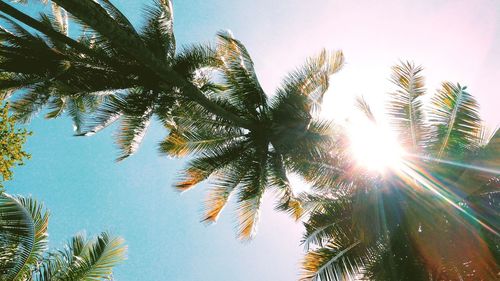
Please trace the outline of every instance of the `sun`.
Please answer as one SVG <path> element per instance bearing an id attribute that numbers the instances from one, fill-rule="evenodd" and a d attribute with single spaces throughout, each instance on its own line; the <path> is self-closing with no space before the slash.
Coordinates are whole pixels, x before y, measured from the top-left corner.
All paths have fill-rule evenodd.
<path id="1" fill-rule="evenodd" d="M 358 165 L 368 170 L 382 173 L 390 169 L 397 169 L 401 166 L 403 154 L 403 150 L 397 142 L 392 132 L 386 128 L 380 126 L 375 123 L 368 120 L 362 120 L 350 124 L 348 129 L 349 135 L 351 153 Z"/>

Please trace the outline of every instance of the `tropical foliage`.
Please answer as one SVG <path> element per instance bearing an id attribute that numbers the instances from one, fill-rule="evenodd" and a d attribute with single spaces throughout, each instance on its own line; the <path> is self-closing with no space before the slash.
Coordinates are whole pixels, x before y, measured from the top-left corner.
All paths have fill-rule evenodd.
<path id="1" fill-rule="evenodd" d="M 1 106 L 0 111 L 0 172 L 1 176 L 0 181 L 0 193 L 3 189 L 3 182 L 12 179 L 12 168 L 17 165 L 23 165 L 25 159 L 27 159 L 31 156 L 23 150 L 23 145 L 30 133 L 23 129 L 15 129 L 15 119 L 11 116 L 9 116 L 9 106 L 7 104 Z M 0 103 L 2 102 L 0 98 Z"/>
<path id="2" fill-rule="evenodd" d="M 5 75 L 1 79 L 0 86 L 4 96 L 19 94 L 11 106 L 18 121 L 28 121 L 43 108 L 48 108 L 45 118 L 55 118 L 66 113 L 72 118 L 76 135 L 92 135 L 120 119 L 117 142 L 122 151 L 118 160 L 124 159 L 136 151 L 154 114 L 164 122 L 168 122 L 171 112 L 184 97 L 183 86 L 160 80 L 159 76 L 124 50 L 115 46 L 120 46 L 94 30 L 84 22 L 78 21 L 83 31 L 75 40 L 69 37 L 68 13 L 53 2 L 52 16 L 42 14 L 40 21 L 24 15 L 29 22 L 34 21 L 32 27 L 44 33 L 44 37 L 37 33 L 32 33 L 11 19 L 4 16 L 8 28 L 0 31 L 2 42 L 2 57 L 0 68 Z M 108 1 L 103 1 L 103 6 L 98 6 L 114 24 L 135 38 L 151 57 L 163 66 L 173 70 L 179 80 L 185 83 L 196 83 L 202 88 L 206 86 L 202 78 L 195 76 L 195 69 L 216 63 L 209 47 L 194 46 L 176 54 L 175 39 L 173 33 L 171 3 L 163 0 L 148 8 L 146 24 L 141 30 L 136 30 L 124 16 Z"/>
<path id="3" fill-rule="evenodd" d="M 351 280 L 363 277 L 372 280 L 494 280 L 499 274 L 498 265 L 500 261 L 499 236 L 500 225 L 493 217 L 498 216 L 499 204 L 499 172 L 487 167 L 498 167 L 499 141 L 498 129 L 493 135 L 484 134 L 476 101 L 461 85 L 444 82 L 438 93 L 431 98 L 429 107 L 424 108 L 422 99 L 425 92 L 422 68 L 409 63 L 402 63 L 393 68 L 392 81 L 397 87 L 388 104 L 388 116 L 406 153 L 400 163 L 381 176 L 374 176 L 365 172 L 365 180 L 356 180 L 350 192 L 340 194 L 335 190 L 329 191 L 335 199 L 325 200 L 324 196 L 315 198 L 319 201 L 305 225 L 304 243 L 308 252 L 304 260 L 304 280 Z M 373 120 L 373 115 L 369 114 L 368 118 Z"/>
<path id="4" fill-rule="evenodd" d="M 216 46 L 195 45 L 178 52 L 173 31 L 172 4 L 167 0 L 158 0 L 148 10 L 144 27 L 136 28 L 109 0 L 52 0 L 52 14 L 35 19 L 0 0 L 0 7 L 7 27 L 0 30 L 0 89 L 4 97 L 13 97 L 12 109 L 17 120 L 28 121 L 36 113 L 46 107 L 48 119 L 58 117 L 66 112 L 73 120 L 77 136 L 95 134 L 116 121 L 120 121 L 117 136 L 121 160 L 136 152 L 153 117 L 158 118 L 168 131 L 168 135 L 160 144 L 160 152 L 175 157 L 190 155 L 190 160 L 176 186 L 181 192 L 211 178 L 203 221 L 214 222 L 231 196 L 235 194 L 239 217 L 238 237 L 250 239 L 255 232 L 264 191 L 273 190 L 278 196 L 276 208 L 288 212 L 298 219 L 306 215 L 304 243 L 308 252 L 304 259 L 304 280 L 344 280 L 363 278 L 373 280 L 492 280 L 498 277 L 499 251 L 498 199 L 499 177 L 498 167 L 499 133 L 487 134 L 479 116 L 477 103 L 462 85 L 446 82 L 424 107 L 425 86 L 421 68 L 409 62 L 394 66 L 392 80 L 397 88 L 391 94 L 386 114 L 404 152 L 402 159 L 382 173 L 373 173 L 358 165 L 349 152 L 350 140 L 344 129 L 318 117 L 322 98 L 329 86 L 329 77 L 341 69 L 344 59 L 341 52 L 322 52 L 288 75 L 273 96 L 263 91 L 247 48 L 228 32 L 219 32 Z M 81 237 L 71 242 L 70 251 L 54 255 L 38 269 L 38 275 L 58 279 L 86 271 L 71 262 L 73 256 L 88 250 L 90 256 L 111 240 L 104 235 L 88 247 Z M 295 195 L 287 179 L 290 173 L 298 174 L 313 186 L 313 194 Z M 367 103 L 360 99 L 359 106 L 375 126 L 381 125 Z M 76 36 L 68 32 L 69 25 L 77 25 L 82 32 Z M 98 273 L 109 274 L 109 268 Z M 18 21 L 31 28 L 26 30 Z M 65 270 L 54 270 L 61 265 Z M 85 264 L 92 264 L 90 257 Z"/>
<path id="5" fill-rule="evenodd" d="M 31 198 L 15 197 L 2 193 L 0 197 L 0 280 L 12 281 L 37 280 L 41 281 L 46 280 L 112 280 L 112 268 L 125 259 L 126 248 L 123 239 L 112 236 L 105 232 L 92 239 L 87 238 L 81 234 L 74 236 L 65 246 L 63 250 L 55 250 L 47 252 L 48 240 L 47 230 L 48 226 L 49 214 L 42 204 Z"/>
<path id="6" fill-rule="evenodd" d="M 271 187 L 279 195 L 278 209 L 288 211 L 297 219 L 302 215 L 301 205 L 293 193 L 287 177 L 288 173 L 293 172 L 303 175 L 305 162 L 308 156 L 320 153 L 331 144 L 331 128 L 329 123 L 313 117 L 328 86 L 329 76 L 339 70 L 343 63 L 343 57 L 341 52 L 330 53 L 323 51 L 316 57 L 308 59 L 305 65 L 288 75 L 272 99 L 265 94 L 258 81 L 251 58 L 243 45 L 226 33 L 219 33 L 218 53 L 223 64 L 220 68 L 223 92 L 217 93 L 219 101 L 227 108 L 247 120 L 256 129 L 246 130 L 193 105 L 189 107 L 195 112 L 175 118 L 175 125 L 170 127 L 170 134 L 160 145 L 162 152 L 175 156 L 191 153 L 195 156 L 188 165 L 181 180 L 175 187 L 184 191 L 213 175 L 214 183 L 208 196 L 204 221 L 215 221 L 231 195 L 237 192 L 237 198 L 240 223 L 238 233 L 241 238 L 250 238 L 254 231 L 261 201 L 266 187 Z"/>
<path id="7" fill-rule="evenodd" d="M 53 251 L 47 252 L 48 240 L 48 226 L 49 214 L 42 204 L 31 198 L 10 196 L 0 189 L 0 281 L 40 280 L 110 280 L 112 276 L 112 268 L 124 259 L 126 248 L 123 244 L 123 239 L 104 233 L 93 239 L 88 239 L 83 235 L 78 235 L 72 238 L 71 242 L 61 251 Z M 12 175 L 11 167 L 22 164 L 24 159 L 30 156 L 21 149 L 29 133 L 25 130 L 16 129 L 14 117 L 8 115 L 8 105 L 2 108 L 0 119 L 1 132 L 1 145 L 0 156 L 3 180 L 11 179 Z"/>
<path id="8" fill-rule="evenodd" d="M 301 67 L 287 76 L 273 98 L 269 100 L 260 85 L 249 54 L 245 47 L 228 33 L 219 33 L 217 47 L 197 45 L 177 53 L 173 31 L 171 2 L 159 1 L 148 9 L 146 25 L 139 32 L 110 2 L 79 1 L 55 0 L 52 18 L 43 14 L 41 20 L 34 19 L 3 3 L 4 12 L 38 31 L 34 34 L 7 18 L 11 28 L 4 30 L 3 52 L 0 69 L 9 75 L 3 81 L 4 91 L 10 95 L 17 89 L 25 89 L 13 105 L 15 116 L 21 121 L 25 121 L 44 106 L 49 108 L 48 118 L 60 116 L 65 110 L 73 119 L 78 135 L 92 135 L 121 118 L 117 140 L 122 152 L 117 160 L 122 160 L 136 151 L 152 117 L 156 116 L 169 131 L 169 136 L 160 144 L 162 153 L 174 156 L 194 153 L 196 157 L 190 162 L 177 188 L 185 190 L 213 175 L 216 183 L 207 201 L 206 221 L 214 221 L 232 193 L 238 192 L 239 225 L 238 234 L 243 239 L 251 238 L 256 226 L 261 199 L 267 187 L 273 188 L 279 195 L 277 209 L 289 211 L 298 219 L 302 211 L 288 183 L 287 173 L 292 172 L 311 178 L 310 159 L 325 156 L 331 148 L 330 124 L 317 118 L 320 103 L 329 83 L 329 77 L 343 66 L 343 53 L 322 51 L 318 56 L 311 58 Z M 67 25 L 68 11 L 85 32 L 77 39 L 68 38 Z M 41 68 L 36 71 L 30 66 L 34 64 Z M 29 76 L 35 80 L 24 80 Z"/>

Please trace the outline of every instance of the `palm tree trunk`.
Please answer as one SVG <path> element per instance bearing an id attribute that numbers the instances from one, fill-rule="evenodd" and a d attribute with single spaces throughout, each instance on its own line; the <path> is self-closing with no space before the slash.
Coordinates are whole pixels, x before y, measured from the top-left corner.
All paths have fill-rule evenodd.
<path id="1" fill-rule="evenodd" d="M 74 16 L 82 21 L 107 38 L 115 45 L 128 53 L 155 73 L 164 82 L 170 85 L 174 85 L 182 89 L 182 92 L 190 98 L 204 107 L 211 112 L 241 127 L 248 129 L 253 129 L 250 122 L 223 108 L 206 97 L 198 88 L 171 69 L 159 61 L 144 45 L 141 39 L 136 35 L 126 31 L 110 17 L 104 9 L 97 3 L 91 0 L 52 0 L 65 9 Z"/>

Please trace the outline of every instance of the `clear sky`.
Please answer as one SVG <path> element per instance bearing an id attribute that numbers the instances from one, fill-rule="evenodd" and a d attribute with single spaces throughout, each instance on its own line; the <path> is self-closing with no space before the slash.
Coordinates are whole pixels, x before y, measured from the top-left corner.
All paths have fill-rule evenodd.
<path id="1" fill-rule="evenodd" d="M 273 212 L 270 198 L 265 202 L 257 237 L 250 243 L 242 244 L 235 239 L 235 219 L 233 206 L 226 207 L 218 224 L 207 226 L 199 223 L 205 188 L 203 184 L 180 196 L 171 186 L 184 161 L 166 158 L 157 154 L 157 143 L 166 133 L 157 123 L 151 127 L 139 152 L 122 163 L 114 163 L 117 152 L 110 129 L 89 138 L 72 137 L 72 126 L 67 118 L 49 121 L 38 117 L 28 126 L 34 133 L 26 147 L 33 157 L 25 166 L 15 170 L 15 180 L 7 184 L 10 193 L 30 194 L 43 201 L 51 211 L 50 232 L 51 246 L 58 247 L 72 235 L 82 230 L 92 235 L 104 229 L 125 237 L 129 246 L 129 260 L 116 269 L 115 276 L 118 281 L 145 280 L 191 281 L 205 280 L 252 281 L 256 280 L 285 281 L 297 279 L 302 248 L 299 244 L 302 227 L 284 215 Z M 390 66 L 402 59 L 409 59 L 425 67 L 429 93 L 433 93 L 441 81 L 448 80 L 468 85 L 470 91 L 480 102 L 482 115 L 492 127 L 500 123 L 498 90 L 496 86 L 500 78 L 500 3 L 496 0 L 446 1 L 401 1 L 263 0 L 245 1 L 223 0 L 174 0 L 176 37 L 180 45 L 196 42 L 211 42 L 219 29 L 231 29 L 235 36 L 244 42 L 253 56 L 258 74 L 265 89 L 271 94 L 284 75 L 323 48 L 344 50 L 347 63 L 343 71 L 334 78 L 324 106 L 325 115 L 341 119 L 349 115 L 352 97 L 362 94 L 379 109 L 389 89 Z M 142 8 L 149 0 L 134 1 L 114 0 L 116 4 L 139 26 L 141 22 Z"/>

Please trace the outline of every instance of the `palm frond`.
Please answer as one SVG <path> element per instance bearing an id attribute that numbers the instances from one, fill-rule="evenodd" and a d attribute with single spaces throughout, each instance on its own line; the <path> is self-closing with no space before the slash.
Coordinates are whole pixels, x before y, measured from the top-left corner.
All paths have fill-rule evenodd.
<path id="1" fill-rule="evenodd" d="M 43 206 L 39 204 L 34 200 L 30 198 L 15 198 L 2 193 L 0 196 L 0 245 L 2 246 L 0 252 L 0 279 L 5 280 L 23 280 L 31 277 L 31 271 L 41 259 L 47 245 L 47 233 L 48 213 L 44 211 Z"/>
<path id="2" fill-rule="evenodd" d="M 237 202 L 238 214 L 238 221 L 239 221 L 237 233 L 238 233 L 238 238 L 244 240 L 248 240 L 252 239 L 256 232 L 257 224 L 259 219 L 261 203 L 267 183 L 267 174 L 266 151 L 262 151 L 251 158 L 247 159 L 250 169 L 241 182 L 241 186 L 239 190 Z"/>
<path id="3" fill-rule="evenodd" d="M 250 168 L 245 165 L 246 159 L 240 159 L 235 163 L 224 169 L 222 175 L 218 176 L 218 178 L 210 189 L 206 200 L 205 201 L 204 216 L 202 221 L 211 223 L 216 221 L 220 213 L 225 206 L 230 197 L 233 192 L 242 181 L 248 172 Z"/>
<path id="4" fill-rule="evenodd" d="M 17 197 L 16 200 L 29 212 L 34 224 L 34 242 L 27 260 L 26 261 L 24 266 L 18 274 L 16 278 L 20 280 L 31 277 L 32 272 L 43 259 L 43 253 L 47 250 L 48 246 L 48 235 L 47 231 L 48 227 L 49 214 L 42 204 L 41 204 L 32 198 Z"/>
<path id="5" fill-rule="evenodd" d="M 253 197 L 248 199 L 243 200 L 238 203 L 238 218 L 239 222 L 238 229 L 238 238 L 244 240 L 249 240 L 253 238 L 257 231 L 257 226 L 260 214 L 260 210 L 263 194 L 262 190 Z"/>
<path id="6" fill-rule="evenodd" d="M 11 73 L 3 72 L 0 76 L 0 99 L 5 100 L 9 99 L 17 90 L 24 88 L 30 88 L 34 87 L 37 83 L 43 82 L 43 79 L 34 75 L 27 75 L 15 73 Z"/>
<path id="7" fill-rule="evenodd" d="M 204 152 L 198 157 L 192 160 L 188 163 L 187 167 L 183 172 L 179 182 L 174 186 L 181 191 L 185 191 L 191 188 L 197 184 L 207 179 L 211 175 L 224 168 L 232 162 L 244 157 L 248 157 L 248 153 L 246 153 L 247 148 L 246 142 L 237 142 L 225 147 L 219 147 L 210 151 Z"/>
<path id="8" fill-rule="evenodd" d="M 143 30 L 141 36 L 145 42 L 145 44 L 149 50 L 157 56 L 159 60 L 166 61 L 170 61 L 174 58 L 176 45 L 173 30 L 173 13 L 171 0 L 155 0 L 152 6 L 147 8 L 147 16 L 146 14 L 147 22 Z"/>
<path id="9" fill-rule="evenodd" d="M 284 80 L 282 85 L 279 89 L 273 104 L 273 108 L 288 107 L 293 107 L 301 111 L 309 113 L 320 110 L 323 97 L 329 86 L 329 77 L 340 70 L 343 66 L 344 62 L 344 57 L 342 51 L 330 52 L 323 50 L 317 56 L 308 58 L 305 64 L 287 76 Z"/>
<path id="10" fill-rule="evenodd" d="M 116 136 L 116 141 L 122 151 L 120 155 L 117 159 L 117 161 L 121 161 L 130 156 L 134 154 L 138 149 L 145 135 L 147 129 L 151 121 L 152 113 L 152 109 L 149 109 L 144 112 L 144 114 L 139 116 L 131 115 L 124 115 L 122 118 L 120 127 L 119 132 Z"/>
<path id="11" fill-rule="evenodd" d="M 436 129 L 433 133 L 431 143 L 433 152 L 439 159 L 451 155 L 459 156 L 463 154 L 465 150 L 472 149 L 478 146 L 480 141 L 479 132 L 481 129 L 481 120 L 478 113 L 479 109 L 477 102 L 469 93 L 465 91 L 467 87 L 463 87 L 459 84 L 455 85 L 446 81 L 440 90 L 431 100 L 432 107 L 429 114 L 429 120 Z"/>
<path id="12" fill-rule="evenodd" d="M 377 123 L 377 121 L 370 106 L 364 98 L 363 96 L 359 97 L 356 97 L 356 106 L 364 115 L 367 119 L 374 123 Z"/>
<path id="13" fill-rule="evenodd" d="M 243 136 L 243 134 L 241 133 L 218 129 L 214 130 L 206 130 L 203 128 L 195 128 L 191 130 L 187 129 L 175 130 L 171 130 L 168 136 L 164 141 L 160 143 L 160 151 L 171 156 L 179 157 L 188 154 L 196 153 L 216 148 L 224 145 L 228 142 Z"/>
<path id="14" fill-rule="evenodd" d="M 481 146 L 470 155 L 463 161 L 472 166 L 479 167 L 481 169 L 473 169 L 464 167 L 460 167 L 457 178 L 454 182 L 456 186 L 468 196 L 474 196 L 498 191 L 499 183 L 498 169 L 494 169 L 500 166 L 500 161 L 497 156 L 497 155 L 500 150 L 500 130 L 496 129 L 491 135 L 482 136 Z M 450 167 L 444 166 L 442 170 L 446 173 L 450 172 Z"/>
<path id="15" fill-rule="evenodd" d="M 239 128 L 233 126 L 225 120 L 212 114 L 202 107 L 192 103 L 187 102 L 175 107 L 169 114 L 170 118 L 165 120 L 165 125 L 170 131 L 166 139 L 160 143 L 160 151 L 171 156 L 182 156 L 189 153 L 195 153 L 217 148 L 228 144 L 232 141 L 238 141 L 244 137 L 244 132 Z"/>
<path id="16" fill-rule="evenodd" d="M 86 111 L 84 100 L 82 96 L 77 96 L 69 99 L 66 107 L 68 115 L 70 116 L 73 122 L 73 128 L 75 132 L 80 133 L 82 127 L 85 121 L 84 120 L 84 115 Z"/>
<path id="17" fill-rule="evenodd" d="M 329 243 L 324 247 L 317 250 L 308 252 L 304 258 L 303 263 L 303 270 L 304 270 L 301 281 L 331 281 L 358 280 L 359 276 L 363 270 L 363 263 L 357 260 L 358 257 L 355 252 L 356 247 L 359 247 L 361 241 L 357 241 L 343 245 L 336 243 Z"/>
<path id="18" fill-rule="evenodd" d="M 352 213 L 353 209 L 351 200 L 341 198 L 336 199 L 331 199 L 323 205 L 322 203 L 322 208 L 312 212 L 307 222 L 303 223 L 306 231 L 302 242 L 307 250 L 312 247 L 324 247 L 329 242 L 337 237 L 340 237 L 348 235 L 352 235 L 350 227 L 352 224 Z"/>
<path id="19" fill-rule="evenodd" d="M 262 88 L 256 75 L 252 60 L 245 46 L 239 41 L 233 38 L 232 34 L 228 32 L 220 32 L 217 34 L 218 40 L 217 51 L 222 62 L 221 67 L 223 73 L 222 78 L 229 88 L 226 92 L 227 98 L 230 103 L 237 107 L 247 115 L 251 114 L 255 119 L 261 111 L 265 111 L 267 107 L 267 97 Z"/>
<path id="20" fill-rule="evenodd" d="M 94 239 L 88 240 L 82 235 L 78 235 L 73 238 L 64 251 L 59 251 L 51 253 L 48 258 L 42 265 L 37 275 L 35 280 L 39 281 L 58 280 L 110 280 L 112 277 L 112 270 L 114 266 L 125 260 L 127 247 L 125 246 L 122 238 L 112 236 L 108 233 L 104 232 L 99 235 Z"/>
<path id="21" fill-rule="evenodd" d="M 126 96 L 120 93 L 116 93 L 116 94 L 105 97 L 102 103 L 93 113 L 89 118 L 86 118 L 85 123 L 81 131 L 77 136 L 89 136 L 94 134 L 102 130 L 112 124 L 120 118 L 123 114 L 126 104 Z"/>
<path id="22" fill-rule="evenodd" d="M 299 220 L 303 214 L 303 210 L 302 205 L 300 201 L 295 195 L 288 179 L 284 165 L 284 161 L 283 156 L 277 153 L 272 153 L 268 163 L 269 177 L 269 185 L 274 188 L 279 198 L 278 204 L 274 207 L 278 210 L 288 212 L 295 220 Z"/>
<path id="23" fill-rule="evenodd" d="M 55 3 L 51 3 L 52 13 L 55 19 L 55 23 L 57 23 L 57 26 L 60 32 L 68 36 L 69 32 L 68 25 L 68 16 L 66 11 L 56 4 Z"/>
<path id="24" fill-rule="evenodd" d="M 40 112 L 44 105 L 49 101 L 50 97 L 49 93 L 47 93 L 48 89 L 45 85 L 40 85 L 29 91 L 13 102 L 11 107 L 14 112 L 15 119 L 19 121 L 25 123 L 29 122 L 33 117 L 35 115 Z"/>
<path id="25" fill-rule="evenodd" d="M 387 113 L 393 126 L 397 133 L 402 147 L 410 151 L 413 151 L 421 147 L 426 140 L 426 129 L 423 124 L 425 120 L 422 107 L 422 97 L 425 93 L 424 79 L 421 75 L 423 68 L 410 62 L 401 62 L 400 65 L 397 65 L 392 68 L 392 82 L 399 88 L 390 94 L 391 97 L 387 106 Z"/>
<path id="26" fill-rule="evenodd" d="M 300 201 L 304 211 L 304 214 L 311 214 L 315 212 L 324 212 L 325 208 L 331 201 L 337 199 L 328 192 L 328 194 L 322 194 L 318 192 L 303 192 L 298 195 L 298 198 Z"/>
<path id="27" fill-rule="evenodd" d="M 115 6 L 108 0 L 100 0 L 101 4 L 111 17 L 124 28 L 129 31 L 133 33 L 137 34 L 136 30 L 132 24 L 124 14 Z"/>
<path id="28" fill-rule="evenodd" d="M 3 280 L 13 280 L 16 276 L 22 270 L 29 258 L 31 250 L 34 244 L 34 223 L 28 211 L 16 200 L 9 196 L 2 194 L 0 197 L 0 241 L 1 245 L 0 264 L 0 275 Z"/>
<path id="29" fill-rule="evenodd" d="M 53 98 L 48 101 L 48 108 L 49 112 L 45 115 L 45 118 L 50 119 L 56 118 L 62 115 L 63 112 L 67 105 L 66 106 L 67 98 L 65 97 L 59 97 L 57 98 Z"/>
<path id="30" fill-rule="evenodd" d="M 217 50 L 210 46 L 206 45 L 196 44 L 198 45 L 192 45 L 188 47 L 183 48 L 183 50 L 176 55 L 173 64 L 172 68 L 178 73 L 185 77 L 194 77 L 195 71 L 208 67 L 217 67 L 221 65 L 221 61 L 217 55 Z"/>
<path id="31" fill-rule="evenodd" d="M 287 144 L 278 146 L 273 144 L 276 147 L 283 147 L 287 148 L 286 159 L 286 165 L 288 169 L 301 176 L 307 182 L 311 183 L 313 187 L 318 189 L 325 188 L 332 188 L 341 189 L 352 184 L 352 179 L 357 176 L 352 169 L 353 162 L 347 154 L 345 137 L 336 137 L 330 122 L 322 121 L 312 121 L 307 131 L 303 132 L 299 137 L 295 136 L 294 141 Z"/>

